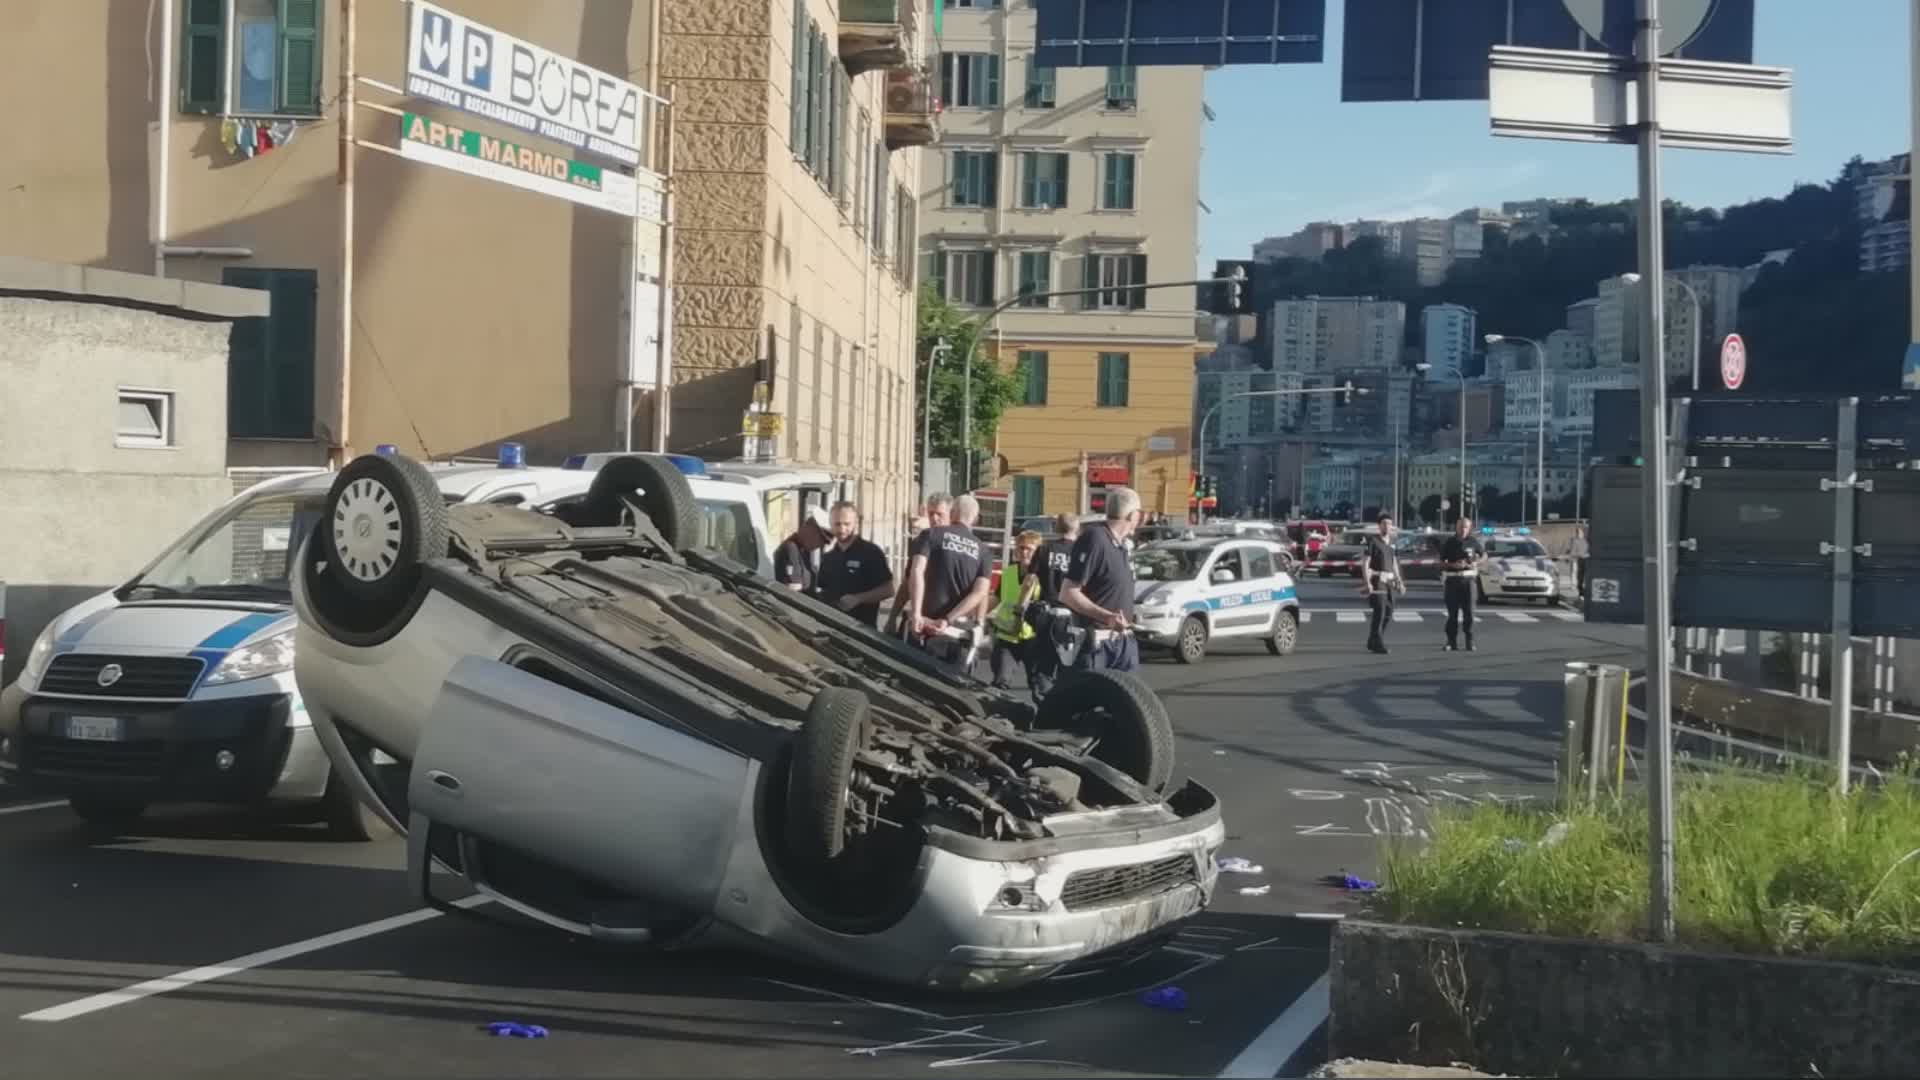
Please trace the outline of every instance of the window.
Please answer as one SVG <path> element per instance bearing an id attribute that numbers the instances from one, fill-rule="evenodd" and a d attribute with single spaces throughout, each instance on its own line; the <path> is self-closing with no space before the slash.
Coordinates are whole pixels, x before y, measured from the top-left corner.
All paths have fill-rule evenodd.
<path id="1" fill-rule="evenodd" d="M 164 448 L 174 446 L 173 405 L 174 394 L 169 391 L 135 389 L 122 387 L 119 391 L 114 445 L 125 448 Z"/>
<path id="2" fill-rule="evenodd" d="M 1044 479 L 1040 477 L 1023 477 L 1013 478 L 1013 516 L 1017 518 L 1037 516 L 1044 513 Z"/>
<path id="3" fill-rule="evenodd" d="M 872 187 L 875 180 L 873 157 L 864 149 L 872 144 L 871 130 L 872 126 L 871 115 L 863 108 L 858 114 L 853 150 L 857 160 L 854 189 L 851 195 L 854 215 L 854 226 L 857 234 L 864 236 L 870 224 L 873 204 Z"/>
<path id="4" fill-rule="evenodd" d="M 1275 571 L 1272 555 L 1268 550 L 1261 548 L 1249 548 L 1242 551 L 1248 563 L 1247 570 L 1249 580 L 1259 580 L 1274 577 Z"/>
<path id="5" fill-rule="evenodd" d="M 993 108 L 1000 104 L 1001 61 L 999 55 L 986 53 L 943 53 L 941 99 L 947 107 Z"/>
<path id="6" fill-rule="evenodd" d="M 1099 310 L 1140 310 L 1146 307 L 1146 291 L 1135 287 L 1146 282 L 1146 256 L 1142 254 L 1089 254 L 1085 260 L 1085 288 L 1102 290 L 1086 298 L 1087 308 Z"/>
<path id="7" fill-rule="evenodd" d="M 911 281 L 912 261 L 908 256 L 917 239 L 917 202 L 905 184 L 895 184 L 895 229 L 894 248 L 897 256 L 893 267 L 896 280 L 904 286 Z M 991 274 L 989 271 L 989 285 L 988 294 L 991 298 Z"/>
<path id="8" fill-rule="evenodd" d="M 1018 367 L 1024 376 L 1024 391 L 1021 405 L 1036 406 L 1046 404 L 1049 373 L 1049 355 L 1046 351 L 1023 350 L 1018 353 Z"/>
<path id="9" fill-rule="evenodd" d="M 322 112 L 320 25 L 322 0 L 187 0 L 184 6 L 179 80 L 180 110 L 187 113 L 256 116 L 317 116 Z"/>
<path id="10" fill-rule="evenodd" d="M 1114 152 L 1104 155 L 1100 208 L 1104 210 L 1135 210 L 1135 181 L 1137 158 L 1133 153 Z"/>
<path id="11" fill-rule="evenodd" d="M 996 151 L 955 150 L 951 157 L 950 207 L 990 208 L 996 205 L 998 156 Z"/>
<path id="12" fill-rule="evenodd" d="M 952 303 L 987 307 L 993 303 L 994 287 L 994 268 L 993 253 L 985 250 L 950 250 L 938 254 L 935 259 L 936 289 Z"/>
<path id="13" fill-rule="evenodd" d="M 1024 105 L 1029 109 L 1050 109 L 1055 107 L 1057 99 L 1057 69 L 1051 66 L 1044 66 L 1029 63 L 1027 71 L 1027 80 Z"/>
<path id="14" fill-rule="evenodd" d="M 873 256 L 877 258 L 885 257 L 888 237 L 888 216 L 889 188 L 888 153 L 883 142 L 876 140 L 872 149 L 873 171 L 873 207 L 870 231 Z"/>
<path id="15" fill-rule="evenodd" d="M 1124 66 L 1109 66 L 1107 70 L 1106 91 L 1106 108 L 1116 110 L 1133 110 L 1137 103 L 1137 68 L 1131 65 Z"/>
<path id="16" fill-rule="evenodd" d="M 1046 296 L 1024 296 L 1028 293 L 1041 294 L 1051 291 L 1051 273 L 1052 251 L 1043 250 L 1020 252 L 1018 256 L 1017 290 L 1023 297 L 1017 305 L 1024 308 L 1044 308 L 1052 305 Z"/>
<path id="17" fill-rule="evenodd" d="M 1068 154 L 1056 152 L 1022 152 L 1021 157 L 1021 207 L 1037 209 L 1057 209 L 1066 206 L 1068 167 Z"/>
<path id="18" fill-rule="evenodd" d="M 1099 353 L 1098 362 L 1096 404 L 1102 407 L 1126 407 L 1129 402 L 1129 376 L 1130 358 L 1128 353 Z"/>
<path id="19" fill-rule="evenodd" d="M 790 110 L 790 148 L 796 158 L 804 158 L 809 114 L 808 52 L 810 47 L 809 28 L 805 3 L 795 2 L 794 7 L 794 21 L 790 55 L 791 65 Z"/>
<path id="20" fill-rule="evenodd" d="M 271 315 L 237 320 L 232 329 L 228 381 L 228 437 L 304 439 L 312 438 L 316 325 L 317 273 L 311 270 L 229 267 L 222 272 L 222 284 L 265 290 L 271 294 Z"/>

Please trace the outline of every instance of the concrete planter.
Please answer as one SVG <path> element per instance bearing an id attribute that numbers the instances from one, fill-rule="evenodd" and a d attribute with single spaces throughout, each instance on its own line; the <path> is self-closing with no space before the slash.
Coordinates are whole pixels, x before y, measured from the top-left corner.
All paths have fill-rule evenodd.
<path id="1" fill-rule="evenodd" d="M 1861 965 L 1690 952 L 1637 944 L 1605 943 L 1483 931 L 1452 931 L 1347 920 L 1333 934 L 1329 1054 L 1435 1064 L 1470 1060 L 1491 1071 L 1536 1076 L 1920 1076 L 1920 971 L 1894 971 Z"/>

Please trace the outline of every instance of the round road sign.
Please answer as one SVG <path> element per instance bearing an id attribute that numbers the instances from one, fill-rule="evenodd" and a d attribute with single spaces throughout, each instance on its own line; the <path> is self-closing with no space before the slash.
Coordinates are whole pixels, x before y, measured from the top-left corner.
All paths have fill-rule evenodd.
<path id="1" fill-rule="evenodd" d="M 1743 339 L 1737 334 L 1729 334 L 1723 341 L 1720 358 L 1721 373 L 1724 386 L 1730 390 L 1737 390 L 1743 384 L 1747 363 L 1746 351 Z"/>
<path id="2" fill-rule="evenodd" d="M 1631 0 L 1561 0 L 1563 6 L 1586 34 L 1602 44 L 1607 52 L 1624 56 L 1635 55 L 1634 22 L 1636 6 Z M 1660 11 L 1657 47 L 1661 56 L 1669 56 L 1691 42 L 1713 12 L 1718 0 L 1663 0 Z"/>

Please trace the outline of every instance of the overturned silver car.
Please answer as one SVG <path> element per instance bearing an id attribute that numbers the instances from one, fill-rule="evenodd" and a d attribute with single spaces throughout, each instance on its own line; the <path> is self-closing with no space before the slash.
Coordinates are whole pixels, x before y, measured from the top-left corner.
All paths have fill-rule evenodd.
<path id="1" fill-rule="evenodd" d="M 1002 988 L 1130 959 L 1158 945 L 1209 902 L 1224 830 L 1216 797 L 1192 781 L 1166 795 L 1173 764 L 1173 733 L 1157 697 L 1131 675 L 1078 675 L 1037 707 L 961 678 L 822 603 L 776 586 L 717 553 L 683 550 L 701 512 L 669 460 L 641 454 L 610 461 L 584 496 L 541 513 L 490 505 L 446 507 L 422 467 L 404 457 L 373 455 L 354 460 L 337 477 L 295 574 L 297 684 L 329 755 L 363 800 L 408 837 L 410 879 L 425 902 L 453 910 L 431 870 L 438 861 L 503 908 L 589 938 L 673 948 L 708 943 L 754 945 L 885 981 L 948 989 Z"/>

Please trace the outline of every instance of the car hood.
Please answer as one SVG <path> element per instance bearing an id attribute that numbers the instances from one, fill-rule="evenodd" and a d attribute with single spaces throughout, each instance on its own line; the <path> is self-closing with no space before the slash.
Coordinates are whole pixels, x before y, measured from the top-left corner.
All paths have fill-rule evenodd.
<path id="1" fill-rule="evenodd" d="M 1190 592 L 1197 583 L 1193 581 L 1152 581 L 1136 583 L 1134 602 L 1140 604 L 1163 597 L 1169 600 L 1178 599 L 1184 592 Z"/>
<path id="2" fill-rule="evenodd" d="M 187 653 L 202 649 L 227 650 L 252 639 L 292 628 L 296 619 L 290 607 L 264 604 L 161 600 L 102 606 L 73 620 L 56 635 L 56 646 L 64 650 L 100 651 L 127 651 L 139 653 Z"/>

